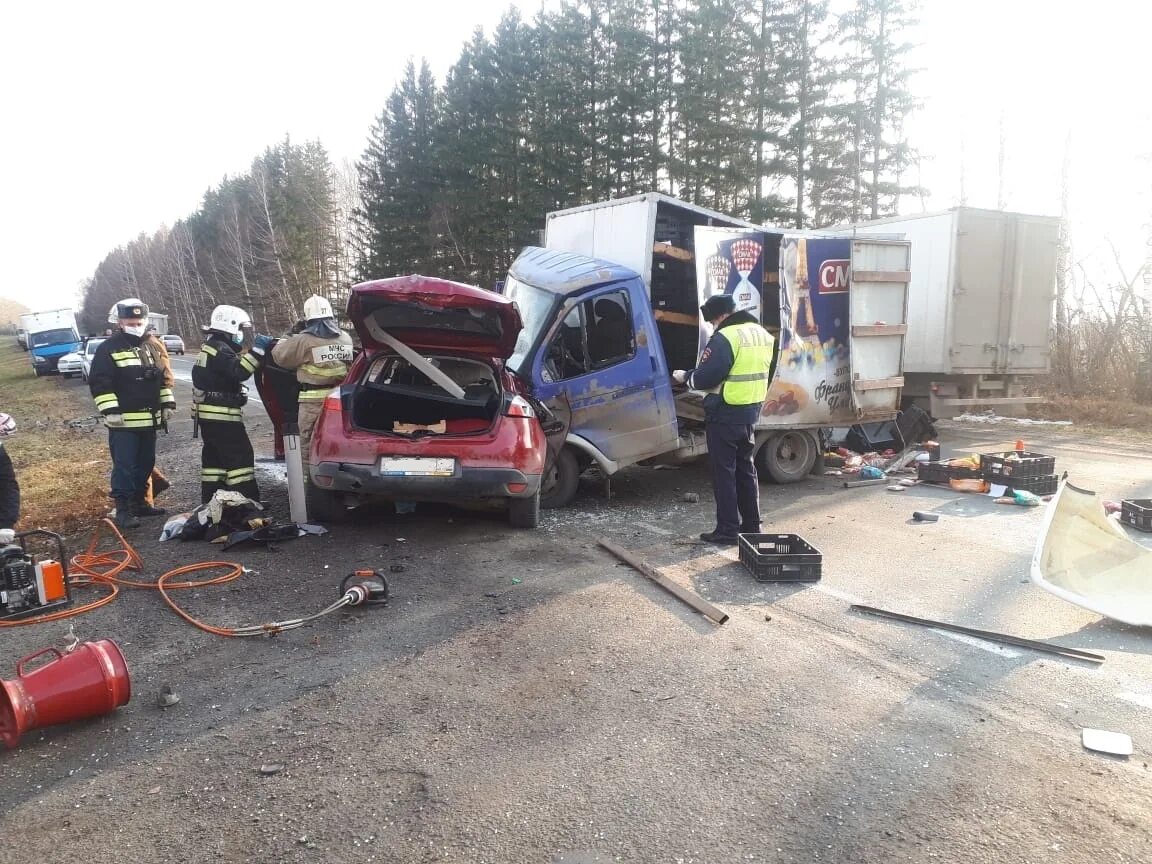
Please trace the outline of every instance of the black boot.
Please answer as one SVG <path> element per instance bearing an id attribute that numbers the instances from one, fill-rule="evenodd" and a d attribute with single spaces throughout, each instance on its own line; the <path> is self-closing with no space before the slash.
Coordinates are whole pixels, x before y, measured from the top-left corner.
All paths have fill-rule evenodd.
<path id="1" fill-rule="evenodd" d="M 134 501 L 133 510 L 135 516 L 142 517 L 151 517 L 165 515 L 166 509 L 149 505 L 143 500 Z"/>
<path id="2" fill-rule="evenodd" d="M 117 500 L 115 520 L 116 526 L 121 530 L 139 527 L 141 523 L 134 513 L 133 508 L 130 501 L 124 500 Z"/>

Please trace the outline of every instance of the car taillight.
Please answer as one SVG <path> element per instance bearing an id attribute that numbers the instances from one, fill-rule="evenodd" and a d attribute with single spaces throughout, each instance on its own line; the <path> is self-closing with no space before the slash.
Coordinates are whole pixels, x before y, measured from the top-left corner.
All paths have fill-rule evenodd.
<path id="1" fill-rule="evenodd" d="M 527 401 L 520 396 L 516 396 L 506 402 L 505 408 L 503 412 L 504 416 L 512 417 L 533 418 L 536 416 L 534 411 Z"/>
<path id="2" fill-rule="evenodd" d="M 323 401 L 322 408 L 323 412 L 339 412 L 342 410 L 341 393 L 340 388 L 336 388 L 327 395 Z"/>

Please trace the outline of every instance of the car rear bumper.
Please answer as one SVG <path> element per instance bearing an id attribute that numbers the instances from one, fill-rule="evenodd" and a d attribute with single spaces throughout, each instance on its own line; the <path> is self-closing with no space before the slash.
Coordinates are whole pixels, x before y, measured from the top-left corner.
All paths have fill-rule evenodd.
<path id="1" fill-rule="evenodd" d="M 382 476 L 376 466 L 351 463 L 322 462 L 310 467 L 311 477 L 318 488 L 334 491 L 406 500 L 448 501 L 462 499 L 503 498 L 530 498 L 539 491 L 542 475 L 525 473 L 513 468 L 471 467 L 457 466 L 455 477 L 398 477 Z M 523 490 L 509 491 L 509 486 L 524 485 Z"/>

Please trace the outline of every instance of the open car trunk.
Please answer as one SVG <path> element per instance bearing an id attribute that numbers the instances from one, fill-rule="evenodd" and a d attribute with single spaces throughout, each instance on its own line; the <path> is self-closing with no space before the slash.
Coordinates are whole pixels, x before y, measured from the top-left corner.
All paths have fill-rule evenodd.
<path id="1" fill-rule="evenodd" d="M 463 397 L 452 395 L 404 358 L 389 354 L 374 358 L 360 382 L 356 384 L 352 398 L 352 422 L 355 427 L 365 431 L 409 437 L 473 434 L 485 432 L 491 427 L 500 411 L 502 396 L 498 379 L 493 369 L 483 362 L 455 357 L 426 357 L 463 389 Z"/>

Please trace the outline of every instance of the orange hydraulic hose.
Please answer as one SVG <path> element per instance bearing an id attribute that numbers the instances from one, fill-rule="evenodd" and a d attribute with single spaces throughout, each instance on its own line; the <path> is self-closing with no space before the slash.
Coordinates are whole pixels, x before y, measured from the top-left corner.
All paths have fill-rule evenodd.
<path id="1" fill-rule="evenodd" d="M 102 585 L 110 589 L 110 593 L 91 603 L 38 616 L 11 621 L 0 621 L 0 627 L 13 627 L 52 622 L 84 614 L 112 602 L 119 593 L 121 587 L 159 590 L 167 605 L 189 623 L 207 632 L 222 636 L 235 636 L 234 631 L 203 624 L 181 610 L 167 593 L 167 589 L 195 588 L 227 583 L 236 579 L 245 571 L 241 565 L 231 562 L 206 562 L 184 566 L 162 574 L 156 582 L 142 582 L 117 578 L 126 570 L 142 570 L 143 560 L 110 519 L 105 518 L 96 526 L 86 551 L 71 558 L 70 586 Z M 198 571 L 219 568 L 229 568 L 224 574 L 203 580 L 168 583 L 170 578 Z M 121 544 L 121 548 L 100 552 L 96 551 L 104 525 L 109 527 Z"/>

